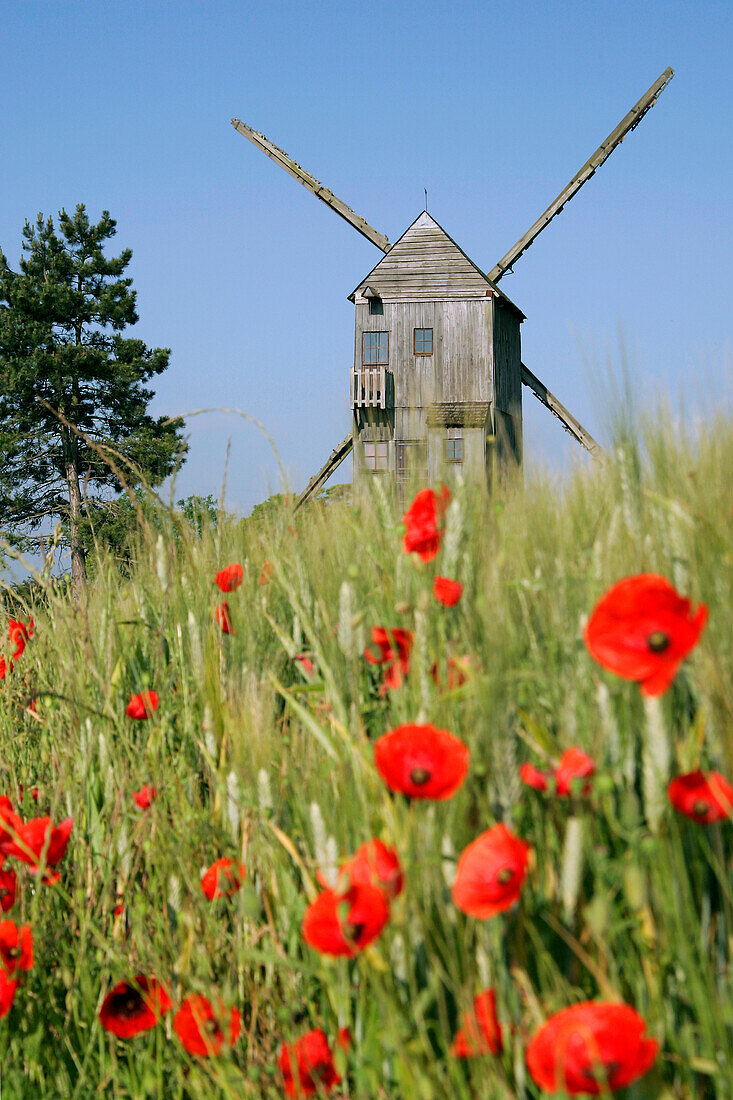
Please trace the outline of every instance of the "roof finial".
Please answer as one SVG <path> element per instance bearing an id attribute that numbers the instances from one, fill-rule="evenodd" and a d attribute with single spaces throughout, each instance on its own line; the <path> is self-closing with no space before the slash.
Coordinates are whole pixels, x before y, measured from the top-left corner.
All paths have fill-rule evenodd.
<path id="1" fill-rule="evenodd" d="M 427 214 L 428 204 L 428 193 L 427 188 L 424 188 L 425 198 L 425 211 Z"/>

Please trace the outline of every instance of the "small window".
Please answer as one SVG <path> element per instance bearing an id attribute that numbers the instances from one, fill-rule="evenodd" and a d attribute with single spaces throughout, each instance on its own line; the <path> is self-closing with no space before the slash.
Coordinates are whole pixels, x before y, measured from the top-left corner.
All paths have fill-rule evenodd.
<path id="1" fill-rule="evenodd" d="M 384 315 L 384 307 L 382 299 L 378 297 L 372 297 L 368 299 L 369 305 L 369 315 Z"/>
<path id="2" fill-rule="evenodd" d="M 464 453 L 463 450 L 463 437 L 450 438 L 445 440 L 445 456 L 447 461 L 457 463 L 463 462 Z"/>
<path id="3" fill-rule="evenodd" d="M 388 365 L 389 359 L 389 332 L 363 332 L 363 352 L 362 361 L 363 365 Z"/>
<path id="4" fill-rule="evenodd" d="M 433 332 L 432 328 L 414 328 L 414 355 L 433 355 Z"/>
<path id="5" fill-rule="evenodd" d="M 389 470 L 389 444 L 385 441 L 365 441 L 363 445 L 365 465 L 366 469 L 373 471 Z"/>

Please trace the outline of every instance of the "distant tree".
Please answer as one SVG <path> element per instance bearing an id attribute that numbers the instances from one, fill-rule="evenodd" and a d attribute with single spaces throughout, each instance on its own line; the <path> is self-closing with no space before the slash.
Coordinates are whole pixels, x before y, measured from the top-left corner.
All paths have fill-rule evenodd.
<path id="1" fill-rule="evenodd" d="M 161 483 L 185 452 L 180 419 L 169 424 L 148 414 L 147 407 L 154 394 L 145 384 L 168 367 L 170 349 L 147 347 L 142 340 L 122 336 L 124 330 L 138 321 L 132 279 L 123 276 L 133 253 L 128 249 L 109 259 L 102 250 L 116 231 L 116 221 L 104 210 L 97 225 L 91 223 L 81 203 L 72 216 L 61 210 L 58 235 L 51 218 L 38 217 L 24 226 L 20 270 L 14 273 L 0 249 L 0 529 L 18 543 L 53 519 L 61 520 L 71 550 L 72 589 L 78 592 L 86 577 L 83 529 L 87 513 L 124 488 L 113 465 L 133 487 L 142 478 L 153 487 Z"/>

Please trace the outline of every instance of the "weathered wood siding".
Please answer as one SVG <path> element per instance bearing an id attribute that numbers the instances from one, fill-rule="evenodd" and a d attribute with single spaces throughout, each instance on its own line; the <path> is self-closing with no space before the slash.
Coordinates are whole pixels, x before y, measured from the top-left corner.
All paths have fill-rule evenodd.
<path id="1" fill-rule="evenodd" d="M 521 415 L 522 390 L 521 375 L 521 343 L 519 318 L 514 311 L 501 305 L 499 299 L 493 302 L 493 348 L 495 389 L 493 397 L 496 408 L 513 416 Z"/>
<path id="2" fill-rule="evenodd" d="M 364 285 L 372 286 L 385 301 L 393 298 L 418 300 L 448 298 L 459 299 L 485 297 L 490 288 L 486 278 L 428 213 L 423 213 L 361 283 L 356 292 L 357 296 Z"/>

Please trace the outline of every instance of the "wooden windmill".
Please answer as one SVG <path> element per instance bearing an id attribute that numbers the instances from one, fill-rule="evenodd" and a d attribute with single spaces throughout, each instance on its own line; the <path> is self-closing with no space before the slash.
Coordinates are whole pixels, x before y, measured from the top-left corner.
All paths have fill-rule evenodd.
<path id="1" fill-rule="evenodd" d="M 485 274 L 425 210 L 393 244 L 268 139 L 239 120 L 231 119 L 234 127 L 385 254 L 348 297 L 355 307 L 355 344 L 351 380 L 352 429 L 298 497 L 298 506 L 318 491 L 353 448 L 355 485 L 378 473 L 394 478 L 399 489 L 409 482 L 435 483 L 458 470 L 471 477 L 486 478 L 497 463 L 522 463 L 522 384 L 528 387 L 581 445 L 593 454 L 601 451 L 594 438 L 521 361 L 520 325 L 525 315 L 497 286 L 502 277 L 652 107 L 675 73 L 667 68 L 536 221 L 494 267 Z"/>

